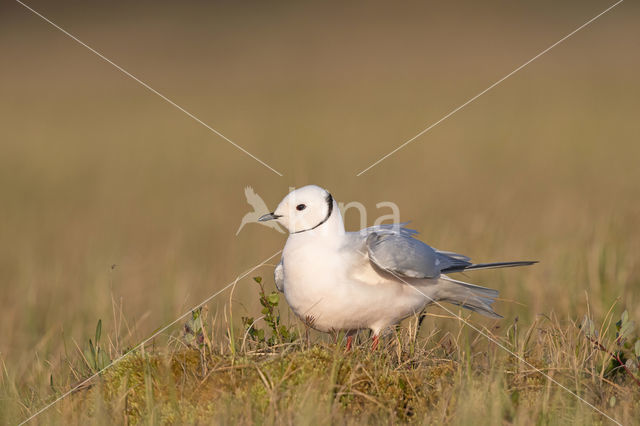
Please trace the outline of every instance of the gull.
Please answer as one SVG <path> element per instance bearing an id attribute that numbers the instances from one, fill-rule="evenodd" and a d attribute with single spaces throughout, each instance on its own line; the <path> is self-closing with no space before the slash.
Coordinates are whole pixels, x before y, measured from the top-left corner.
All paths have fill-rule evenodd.
<path id="1" fill-rule="evenodd" d="M 336 202 L 328 191 L 314 184 L 291 191 L 273 212 L 259 217 L 260 222 L 273 220 L 285 227 L 289 233 L 281 259 L 274 272 L 277 290 L 283 292 L 292 311 L 309 326 L 321 332 L 344 331 L 347 337 L 347 351 L 351 348 L 353 336 L 361 329 L 370 329 L 373 335 L 372 351 L 377 349 L 380 333 L 404 319 L 421 312 L 431 303 L 448 302 L 493 318 L 502 318 L 491 307 L 499 291 L 452 279 L 446 273 L 484 269 L 532 265 L 535 261 L 484 263 L 472 263 L 469 257 L 452 252 L 435 249 L 415 238 L 416 231 L 406 228 L 406 223 L 373 226 L 357 232 L 346 232 L 341 214 Z"/>
<path id="2" fill-rule="evenodd" d="M 248 223 L 257 223 L 260 217 L 264 217 L 263 215 L 269 211 L 266 204 L 261 197 L 257 194 L 250 185 L 245 188 L 245 196 L 248 204 L 252 206 L 254 210 L 253 212 L 246 213 L 243 217 L 240 225 L 236 233 L 236 237 L 243 227 Z M 281 233 L 285 232 L 279 227 L 277 223 L 263 223 L 263 225 L 270 227 Z"/>

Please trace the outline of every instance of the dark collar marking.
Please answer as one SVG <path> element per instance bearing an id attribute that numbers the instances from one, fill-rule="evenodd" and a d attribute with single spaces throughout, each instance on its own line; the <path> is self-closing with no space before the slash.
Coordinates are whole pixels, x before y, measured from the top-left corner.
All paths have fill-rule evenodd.
<path id="1" fill-rule="evenodd" d="M 293 234 L 301 233 L 315 229 L 326 222 L 331 216 L 333 211 L 333 198 L 332 196 L 329 192 L 326 198 L 326 201 L 328 205 L 328 211 L 326 217 L 320 222 L 316 225 L 311 228 L 299 231 L 293 232 Z"/>

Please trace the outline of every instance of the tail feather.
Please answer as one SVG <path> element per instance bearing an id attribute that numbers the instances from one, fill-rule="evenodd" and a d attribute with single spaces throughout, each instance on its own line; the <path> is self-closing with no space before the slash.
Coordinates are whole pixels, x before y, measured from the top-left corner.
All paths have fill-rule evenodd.
<path id="1" fill-rule="evenodd" d="M 531 265 L 537 263 L 537 261 L 524 261 L 472 264 L 462 260 L 454 264 L 448 268 L 442 270 L 442 275 L 440 276 L 438 292 L 438 300 L 454 304 L 479 313 L 492 318 L 502 318 L 502 316 L 495 312 L 491 306 L 498 296 L 498 291 L 493 289 L 479 286 L 450 278 L 443 273 L 460 272 L 470 270 L 488 269 Z"/>
<path id="2" fill-rule="evenodd" d="M 537 261 L 513 261 L 511 262 L 501 262 L 487 263 L 460 265 L 454 265 L 448 268 L 442 270 L 441 272 L 445 273 L 460 272 L 470 270 L 490 269 L 510 267 L 525 266 L 531 265 L 539 262 Z"/>
<path id="3" fill-rule="evenodd" d="M 502 316 L 495 312 L 491 306 L 499 294 L 497 290 L 491 289 L 453 279 L 445 275 L 440 275 L 438 294 L 438 301 L 448 302 L 493 318 L 502 318 Z"/>

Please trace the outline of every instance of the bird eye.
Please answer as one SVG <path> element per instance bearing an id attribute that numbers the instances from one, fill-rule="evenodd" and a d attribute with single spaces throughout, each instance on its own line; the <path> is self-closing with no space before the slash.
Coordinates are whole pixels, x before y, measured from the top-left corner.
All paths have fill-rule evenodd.
<path id="1" fill-rule="evenodd" d="M 300 204 L 296 206 L 296 209 L 299 211 L 301 211 L 305 209 L 306 207 L 306 205 L 304 204 Z"/>

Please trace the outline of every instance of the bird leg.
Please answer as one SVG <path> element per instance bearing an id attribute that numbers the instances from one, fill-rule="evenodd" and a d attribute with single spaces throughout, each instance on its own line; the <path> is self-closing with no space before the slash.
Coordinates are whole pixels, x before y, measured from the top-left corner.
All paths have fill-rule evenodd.
<path id="1" fill-rule="evenodd" d="M 371 345 L 371 350 L 374 351 L 377 349 L 379 342 L 379 337 L 378 335 L 374 335 L 373 340 L 372 347 Z"/>
<path id="2" fill-rule="evenodd" d="M 421 328 L 422 324 L 427 315 L 426 312 L 426 307 L 421 313 L 419 316 L 417 327 L 417 331 L 418 333 Z"/>
<path id="3" fill-rule="evenodd" d="M 353 336 L 354 335 L 349 335 L 347 336 L 346 345 L 346 352 L 350 352 L 352 348 Z"/>

